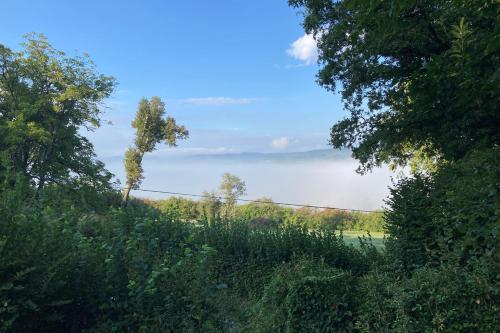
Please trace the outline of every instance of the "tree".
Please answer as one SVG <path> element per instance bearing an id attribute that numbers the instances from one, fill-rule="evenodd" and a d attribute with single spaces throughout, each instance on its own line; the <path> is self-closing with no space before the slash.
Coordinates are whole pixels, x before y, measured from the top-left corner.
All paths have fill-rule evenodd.
<path id="1" fill-rule="evenodd" d="M 290 5 L 304 8 L 304 25 L 306 32 L 313 34 L 317 39 L 321 69 L 318 75 L 318 83 L 334 92 L 340 85 L 345 108 L 351 115 L 333 126 L 331 132 L 331 144 L 336 148 L 346 147 L 353 150 L 353 156 L 361 162 L 360 171 L 366 171 L 382 163 L 390 162 L 396 165 L 406 165 L 416 157 L 426 164 L 457 160 L 474 150 L 498 145 L 500 141 L 500 114 L 498 110 L 500 99 L 500 77 L 498 73 L 500 62 L 498 41 L 500 5 L 497 1 L 475 0 L 426 0 L 422 1 L 402 0 L 346 0 L 342 1 L 320 0 L 289 0 Z"/>
<path id="2" fill-rule="evenodd" d="M 415 174 L 395 184 L 388 202 L 389 209 L 384 219 L 389 233 L 388 251 L 406 271 L 423 265 L 451 262 L 461 265 L 486 260 L 492 272 L 496 272 L 497 253 L 498 205 L 500 201 L 498 187 L 498 165 L 500 138 L 500 114 L 498 110 L 500 99 L 500 59 L 499 26 L 500 2 L 484 0 L 342 0 L 288 0 L 292 6 L 304 8 L 304 26 L 306 31 L 314 35 L 318 43 L 320 70 L 317 82 L 333 92 L 340 85 L 345 108 L 351 115 L 332 126 L 331 143 L 335 148 L 348 147 L 361 164 L 360 171 L 364 172 L 379 164 L 410 165 Z"/>
<path id="3" fill-rule="evenodd" d="M 115 80 L 111 77 L 98 74 L 94 65 L 88 56 L 76 57 L 67 57 L 64 52 L 55 50 L 43 35 L 28 34 L 21 51 L 15 52 L 0 43 L 0 181 L 5 182 L 20 176 L 25 178 L 40 191 L 47 185 L 68 185 L 110 189 L 111 174 L 104 169 L 104 165 L 96 159 L 92 144 L 79 133 L 81 128 L 92 130 L 99 126 L 103 102 L 114 90 Z"/>
<path id="4" fill-rule="evenodd" d="M 145 153 L 154 151 L 157 144 L 163 141 L 169 146 L 173 147 L 177 146 L 177 140 L 187 138 L 189 134 L 187 129 L 183 126 L 177 125 L 175 119 L 171 117 L 164 118 L 165 110 L 165 106 L 159 97 L 153 97 L 149 100 L 143 98 L 139 103 L 135 119 L 132 122 L 132 127 L 136 129 L 135 146 L 128 149 L 125 154 L 124 164 L 127 178 L 123 196 L 123 203 L 126 205 L 128 201 L 130 190 L 136 188 L 140 185 L 143 178 L 142 160 Z"/>
<path id="5" fill-rule="evenodd" d="M 228 218 L 234 214 L 234 210 L 236 203 L 237 199 L 241 196 L 246 194 L 246 187 L 245 182 L 238 177 L 229 173 L 224 173 L 222 179 L 219 189 L 220 189 L 221 195 L 224 199 L 224 209 L 225 207 L 224 217 Z"/>
<path id="6" fill-rule="evenodd" d="M 216 192 L 208 192 L 203 192 L 203 197 L 199 205 L 200 213 L 203 219 L 209 224 L 213 224 L 220 220 L 220 214 L 222 203 L 219 196 Z"/>

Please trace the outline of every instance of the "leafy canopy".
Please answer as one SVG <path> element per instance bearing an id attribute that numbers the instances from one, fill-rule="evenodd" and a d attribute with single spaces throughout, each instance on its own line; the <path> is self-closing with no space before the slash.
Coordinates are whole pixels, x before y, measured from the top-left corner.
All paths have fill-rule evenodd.
<path id="1" fill-rule="evenodd" d="M 228 173 L 223 173 L 222 180 L 220 186 L 220 190 L 221 194 L 228 204 L 234 205 L 239 197 L 246 194 L 246 186 L 245 182 L 235 175 Z"/>
<path id="2" fill-rule="evenodd" d="M 405 165 L 417 156 L 426 163 L 460 159 L 473 149 L 498 145 L 500 137 L 500 115 L 497 110 L 500 100 L 500 62 L 499 23 L 500 5 L 498 1 L 474 0 L 425 0 L 421 1 L 409 0 L 346 0 L 342 1 L 320 0 L 289 0 L 290 5 L 304 10 L 304 25 L 306 32 L 314 34 L 318 42 L 320 70 L 318 76 L 318 83 L 332 91 L 340 88 L 345 107 L 351 115 L 337 123 L 331 129 L 331 143 L 335 148 L 348 147 L 361 163 L 360 171 L 365 171 L 384 162 Z"/>
<path id="3" fill-rule="evenodd" d="M 115 80 L 111 77 L 97 73 L 96 68 L 88 56 L 67 57 L 64 52 L 54 49 L 43 35 L 28 34 L 20 52 L 15 52 L 0 43 L 0 179 L 6 180 L 9 175 L 23 175 L 41 189 L 47 184 L 64 184 L 75 183 L 91 185 L 106 185 L 111 177 L 102 163 L 96 160 L 92 144 L 78 133 L 81 127 L 91 130 L 99 126 L 103 100 L 111 94 L 115 86 Z"/>
<path id="4" fill-rule="evenodd" d="M 177 146 L 177 140 L 187 138 L 189 134 L 188 130 L 183 126 L 177 124 L 174 118 L 170 117 L 164 117 L 165 113 L 165 105 L 159 97 L 153 97 L 149 100 L 143 98 L 139 103 L 135 119 L 132 122 L 132 127 L 136 130 L 135 141 L 135 147 L 128 149 L 125 154 L 125 168 L 127 176 L 127 188 L 137 188 L 140 184 L 143 178 L 142 159 L 145 153 L 154 151 L 157 144 L 163 141 L 169 146 L 173 147 Z"/>

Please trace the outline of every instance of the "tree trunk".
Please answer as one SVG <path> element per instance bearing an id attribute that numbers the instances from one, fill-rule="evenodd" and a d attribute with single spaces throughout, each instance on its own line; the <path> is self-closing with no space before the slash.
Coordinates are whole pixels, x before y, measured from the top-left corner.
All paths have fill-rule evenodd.
<path id="1" fill-rule="evenodd" d="M 132 187 L 128 184 L 127 184 L 124 189 L 122 201 L 122 206 L 125 207 L 127 206 L 130 192 L 131 188 Z"/>

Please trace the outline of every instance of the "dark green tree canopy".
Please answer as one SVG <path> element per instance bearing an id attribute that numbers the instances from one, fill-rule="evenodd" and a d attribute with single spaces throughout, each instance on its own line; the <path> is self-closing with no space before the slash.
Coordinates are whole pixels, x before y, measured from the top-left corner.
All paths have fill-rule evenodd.
<path id="1" fill-rule="evenodd" d="M 40 188 L 47 184 L 64 184 L 77 180 L 88 183 L 99 182 L 106 182 L 112 177 L 104 168 L 103 164 L 96 160 L 92 144 L 78 132 L 81 127 L 92 129 L 99 126 L 103 100 L 111 94 L 115 86 L 115 79 L 99 74 L 88 56 L 76 57 L 68 57 L 62 52 L 54 49 L 43 35 L 26 35 L 26 40 L 21 51 L 15 52 L 0 43 L 0 179 L 9 174 L 24 175 Z"/>
<path id="2" fill-rule="evenodd" d="M 500 19 L 500 5 L 498 1 L 476 0 L 371 0 L 346 0 L 342 1 L 322 0 L 289 0 L 290 5 L 304 10 L 304 25 L 306 32 L 314 34 L 318 42 L 320 70 L 317 81 L 329 90 L 341 90 L 343 100 L 350 116 L 334 125 L 331 132 L 331 144 L 336 148 L 346 147 L 352 149 L 354 157 L 361 161 L 361 170 L 366 170 L 386 161 L 405 166 L 417 154 L 441 160 L 457 160 L 473 149 L 498 145 L 500 137 L 500 116 L 498 109 L 500 98 Z"/>

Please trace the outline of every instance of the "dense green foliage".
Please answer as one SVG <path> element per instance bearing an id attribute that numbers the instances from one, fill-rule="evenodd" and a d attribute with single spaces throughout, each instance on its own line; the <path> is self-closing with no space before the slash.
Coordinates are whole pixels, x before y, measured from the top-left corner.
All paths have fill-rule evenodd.
<path id="1" fill-rule="evenodd" d="M 455 332 L 498 331 L 498 306 L 499 262 L 498 233 L 500 225 L 499 113 L 500 89 L 498 70 L 500 63 L 499 23 L 500 5 L 499 1 L 431 1 L 289 0 L 290 5 L 303 9 L 305 31 L 314 35 L 318 44 L 320 69 L 318 83 L 333 91 L 340 87 L 345 109 L 351 114 L 332 126 L 331 143 L 335 148 L 348 147 L 361 164 L 359 170 L 364 172 L 383 163 L 390 163 L 394 166 L 410 166 L 413 175 L 398 180 L 391 190 L 385 220 L 385 228 L 389 235 L 386 250 L 386 265 L 381 272 L 373 272 L 363 277 L 360 286 L 364 296 L 356 325 L 357 329 L 368 331 Z"/>
<path id="2" fill-rule="evenodd" d="M 496 149 L 474 152 L 458 162 L 450 163 L 431 176 L 418 175 L 409 179 L 403 179 L 393 190 L 389 203 L 391 210 L 386 214 L 387 230 L 390 235 L 388 245 L 394 258 L 406 271 L 427 265 L 437 265 L 443 263 L 454 263 L 460 265 L 472 264 L 479 259 L 490 262 L 492 270 L 499 269 L 499 252 L 497 236 L 500 228 L 500 196 L 498 192 L 500 185 L 500 151 Z"/>
<path id="3" fill-rule="evenodd" d="M 320 0 L 289 0 L 290 5 L 304 9 L 304 30 L 315 35 L 318 42 L 320 70 L 318 77 L 319 84 L 334 92 L 340 85 L 345 108 L 351 115 L 334 125 L 331 132 L 332 146 L 350 148 L 365 170 L 385 162 L 405 164 L 415 157 L 426 163 L 461 159 L 472 150 L 491 147 L 499 142 L 500 117 L 498 111 L 500 78 L 498 74 L 500 45 L 498 41 L 500 5 L 498 1 L 480 0 L 426 0 L 422 1 L 404 0 L 346 0 L 342 1 Z"/>
<path id="4" fill-rule="evenodd" d="M 23 177 L 41 189 L 48 185 L 65 184 L 77 191 L 89 187 L 98 188 L 103 191 L 109 189 L 112 175 L 104 169 L 104 165 L 96 160 L 92 144 L 78 132 L 83 127 L 89 129 L 99 126 L 102 101 L 112 93 L 115 83 L 113 78 L 98 74 L 89 57 L 68 57 L 62 52 L 55 50 L 42 35 L 27 35 L 22 51 L 14 52 L 0 43 L 0 182 L 14 182 L 18 176 Z"/>
<path id="5" fill-rule="evenodd" d="M 332 90 L 340 81 L 346 108 L 352 115 L 332 128 L 332 145 L 350 147 L 364 170 L 384 162 L 414 166 L 412 177 L 401 178 L 392 188 L 385 214 L 349 213 L 337 210 L 289 209 L 267 201 L 235 205 L 246 186 L 237 177 L 226 175 L 220 193 L 209 193 L 199 202 L 177 198 L 153 202 L 134 199 L 127 207 L 117 208 L 119 193 L 111 187 L 111 176 L 95 158 L 91 144 L 77 131 L 99 125 L 100 103 L 113 91 L 114 80 L 98 74 L 87 58 L 67 58 L 63 53 L 53 50 L 43 37 L 29 37 L 23 51 L 16 53 L 0 45 L 0 332 L 423 332 L 496 332 L 500 326 L 499 263 L 500 189 L 498 41 L 499 3 L 494 1 L 365 1 L 289 0 L 293 6 L 304 6 L 306 31 L 314 33 L 319 42 L 321 70 L 318 82 Z M 159 98 L 141 101 L 133 126 L 136 130 L 135 147 L 126 152 L 127 190 L 140 184 L 142 157 L 162 140 L 171 146 L 188 133 L 171 118 L 164 119 L 164 106 Z M 335 231 L 349 229 L 389 232 L 386 250 L 380 251 L 365 237 L 357 246 L 347 245 Z"/>
<path id="6" fill-rule="evenodd" d="M 285 265 L 276 270 L 257 305 L 255 310 L 257 318 L 253 323 L 255 331 L 278 332 L 325 332 L 352 331 L 354 327 L 354 307 L 357 283 L 356 279 L 350 273 L 337 269 L 333 269 L 321 262 L 315 262 L 302 260 L 292 265 Z"/>
<path id="7" fill-rule="evenodd" d="M 2 192 L 0 210 L 2 221 L 0 225 L 0 319 L 2 332 L 165 332 L 192 331 L 196 332 L 243 331 L 265 332 L 274 331 L 298 332 L 309 331 L 431 331 L 438 327 L 445 332 L 467 331 L 490 332 L 498 323 L 498 287 L 489 268 L 477 264 L 469 271 L 451 267 L 419 268 L 410 277 L 399 277 L 392 272 L 391 263 L 368 243 L 358 248 L 347 246 L 335 234 L 310 232 L 295 226 L 285 226 L 277 229 L 255 228 L 246 223 L 187 223 L 138 201 L 132 201 L 126 209 L 111 209 L 101 215 L 61 205 L 57 202 L 20 199 L 21 191 Z"/>

